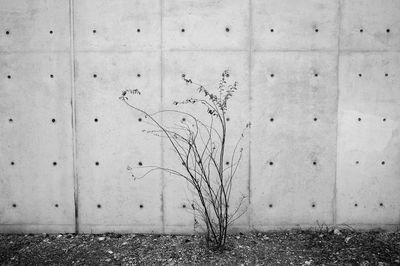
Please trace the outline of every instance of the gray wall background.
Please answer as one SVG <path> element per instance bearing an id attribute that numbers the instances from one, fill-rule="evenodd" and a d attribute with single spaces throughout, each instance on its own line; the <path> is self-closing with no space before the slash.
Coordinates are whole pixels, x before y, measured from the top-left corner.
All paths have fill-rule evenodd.
<path id="1" fill-rule="evenodd" d="M 162 172 L 133 183 L 126 170 L 127 164 L 172 165 L 176 163 L 164 142 L 142 133 L 144 122 L 117 99 L 123 88 L 138 88 L 144 91 L 140 102 L 151 111 L 171 106 L 172 101 L 191 95 L 181 79 L 183 72 L 209 87 L 215 86 L 223 70 L 230 69 L 232 80 L 238 81 L 240 88 L 231 105 L 229 126 L 233 136 L 238 135 L 249 120 L 253 125 L 244 145 L 245 156 L 237 177 L 234 202 L 243 194 L 247 195 L 248 212 L 234 224 L 238 230 L 261 230 L 315 226 L 319 224 L 351 226 L 357 228 L 396 228 L 400 223 L 400 1 L 396 0 L 222 0 L 218 1 L 174 0 L 118 0 L 114 1 L 98 0 L 0 0 L 0 232 L 167 232 L 193 232 L 193 215 L 185 204 L 190 195 L 184 182 Z"/>

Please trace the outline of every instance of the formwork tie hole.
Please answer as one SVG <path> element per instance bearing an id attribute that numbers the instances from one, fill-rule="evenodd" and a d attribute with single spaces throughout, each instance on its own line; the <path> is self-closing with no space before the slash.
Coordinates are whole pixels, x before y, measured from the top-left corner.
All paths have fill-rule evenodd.
<path id="1" fill-rule="evenodd" d="M 357 164 L 359 164 L 359 161 L 354 162 Z"/>
<path id="2" fill-rule="evenodd" d="M 379 206 L 382 207 L 385 205 L 381 202 L 380 204 L 379 202 Z"/>
<path id="3" fill-rule="evenodd" d="M 98 118 L 96 118 L 95 117 L 94 122 L 98 122 Z"/>
<path id="4" fill-rule="evenodd" d="M 13 121 L 12 117 L 11 119 L 10 117 L 9 122 L 12 123 Z"/>
<path id="5" fill-rule="evenodd" d="M 53 122 L 51 123 L 55 123 L 56 121 L 57 120 L 53 118 L 51 121 Z"/>
<path id="6" fill-rule="evenodd" d="M 271 160 L 269 163 L 270 167 L 271 166 L 274 164 Z"/>
<path id="7" fill-rule="evenodd" d="M 137 32 L 140 33 L 141 31 L 140 27 L 139 29 L 138 27 Z"/>
<path id="8" fill-rule="evenodd" d="M 101 209 L 100 208 L 102 207 L 101 204 L 97 204 L 97 208 Z"/>
<path id="9" fill-rule="evenodd" d="M 385 73 L 385 77 L 388 77 L 388 73 Z"/>
<path id="10" fill-rule="evenodd" d="M 137 77 L 140 78 L 141 76 L 140 72 L 139 74 L 138 72 Z"/>
<path id="11" fill-rule="evenodd" d="M 317 162 L 315 161 L 313 161 L 313 165 L 317 165 Z"/>
<path id="12" fill-rule="evenodd" d="M 181 32 L 184 33 L 185 31 L 184 27 L 183 29 L 182 27 Z"/>
<path id="13" fill-rule="evenodd" d="M 269 204 L 269 208 L 272 208 L 273 206 L 273 204 Z"/>
<path id="14" fill-rule="evenodd" d="M 386 118 L 383 118 L 382 121 L 385 122 L 386 120 Z"/>
<path id="15" fill-rule="evenodd" d="M 313 120 L 316 121 L 317 121 L 317 118 L 315 116 Z"/>
<path id="16" fill-rule="evenodd" d="M 358 204 L 356 203 L 353 205 L 356 207 L 358 207 Z"/>
<path id="17" fill-rule="evenodd" d="M 60 206 L 57 204 L 53 205 L 57 208 Z"/>
<path id="18" fill-rule="evenodd" d="M 142 120 L 142 118 L 138 118 L 138 121 L 141 122 Z"/>
<path id="19" fill-rule="evenodd" d="M 312 205 L 312 208 L 315 208 L 316 206 L 316 204 L 314 202 Z"/>
<path id="20" fill-rule="evenodd" d="M 10 31 L 8 30 L 4 33 L 7 35 L 11 34 L 10 33 Z"/>
<path id="21" fill-rule="evenodd" d="M 387 31 L 385 32 L 390 33 L 390 29 L 389 28 L 385 30 Z"/>
<path id="22" fill-rule="evenodd" d="M 57 166 L 57 162 L 54 161 L 53 164 L 53 166 Z"/>
<path id="23" fill-rule="evenodd" d="M 273 122 L 274 120 L 274 118 L 270 118 L 270 122 Z"/>
<path id="24" fill-rule="evenodd" d="M 51 30 L 48 32 L 51 34 L 53 34 L 53 31 Z"/>
<path id="25" fill-rule="evenodd" d="M 15 164 L 13 160 L 10 164 L 13 165 Z"/>
<path id="26" fill-rule="evenodd" d="M 183 203 L 182 208 L 186 208 L 186 204 L 184 204 Z"/>
<path id="27" fill-rule="evenodd" d="M 10 79 L 11 79 L 11 75 L 8 75 L 7 78 Z"/>
<path id="28" fill-rule="evenodd" d="M 363 33 L 364 30 L 362 28 L 359 30 L 361 34 L 362 33 Z"/>
<path id="29" fill-rule="evenodd" d="M 274 31 L 273 27 L 272 29 L 271 27 L 270 32 L 273 33 Z"/>
<path id="30" fill-rule="evenodd" d="M 229 161 L 225 161 L 227 162 L 224 164 L 229 165 L 230 164 Z"/>
<path id="31" fill-rule="evenodd" d="M 227 26 L 225 29 L 226 32 L 229 32 L 230 30 L 229 26 L 228 28 Z"/>
<path id="32" fill-rule="evenodd" d="M 385 161 L 382 161 L 381 164 L 384 165 L 385 165 Z"/>
<path id="33" fill-rule="evenodd" d="M 317 29 L 316 27 L 315 32 L 317 32 L 318 34 L 319 30 L 318 27 Z"/>
<path id="34" fill-rule="evenodd" d="M 274 76 L 273 72 L 272 74 L 271 72 L 270 77 L 273 78 Z"/>
<path id="35" fill-rule="evenodd" d="M 93 34 L 96 34 L 97 30 L 96 32 L 96 29 L 93 29 L 92 33 L 93 31 Z"/>
<path id="36" fill-rule="evenodd" d="M 320 74 L 316 73 L 314 75 L 315 77 L 319 77 L 317 76 Z"/>
<path id="37" fill-rule="evenodd" d="M 229 117 L 225 119 L 227 120 L 225 121 L 228 121 L 229 123 L 230 119 Z"/>
<path id="38" fill-rule="evenodd" d="M 12 207 L 15 208 L 17 207 L 17 204 L 14 203 L 13 205 L 12 203 Z"/>
<path id="39" fill-rule="evenodd" d="M 358 121 L 361 121 L 363 119 L 359 118 L 358 117 Z"/>
<path id="40" fill-rule="evenodd" d="M 138 163 L 139 166 L 142 166 L 143 164 L 140 160 Z"/>
<path id="41" fill-rule="evenodd" d="M 142 209 L 144 207 L 143 204 L 141 204 L 138 206 Z"/>
<path id="42" fill-rule="evenodd" d="M 97 74 L 93 74 L 93 78 L 97 78 Z"/>
<path id="43" fill-rule="evenodd" d="M 98 166 L 99 164 L 98 160 L 97 162 L 96 160 L 95 165 Z"/>
<path id="44" fill-rule="evenodd" d="M 54 75 L 52 74 L 50 74 L 50 78 L 54 78 Z"/>
<path id="45" fill-rule="evenodd" d="M 362 77 L 362 74 L 360 73 L 357 75 L 360 77 Z"/>

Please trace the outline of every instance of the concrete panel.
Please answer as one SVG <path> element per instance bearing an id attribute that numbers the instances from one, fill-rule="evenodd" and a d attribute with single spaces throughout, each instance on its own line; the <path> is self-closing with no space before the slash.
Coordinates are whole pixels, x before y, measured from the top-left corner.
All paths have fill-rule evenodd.
<path id="1" fill-rule="evenodd" d="M 376 224 L 399 224 L 400 220 L 400 167 L 398 163 L 400 159 L 400 137 L 399 130 L 400 108 L 400 92 L 398 86 L 400 79 L 398 73 L 400 66 L 400 53 L 344 53 L 340 59 L 340 86 L 338 148 L 337 188 L 337 223 L 361 225 Z"/>
<path id="2" fill-rule="evenodd" d="M 112 1 L 104 0 L 79 0 L 74 2 L 74 15 L 75 19 L 74 28 L 75 32 L 76 50 L 80 51 L 89 50 L 102 50 L 113 51 L 124 50 L 128 51 L 137 50 L 154 50 L 160 48 L 160 29 L 161 25 L 160 8 L 160 0 L 148 0 L 144 1 L 136 0 L 116 0 Z"/>
<path id="3" fill-rule="evenodd" d="M 307 52 L 283 52 L 277 53 L 257 52 L 253 54 L 252 77 L 252 89 L 251 180 L 252 226 L 257 229 L 267 228 L 276 226 L 315 225 L 317 221 L 321 223 L 333 224 L 334 189 L 336 160 L 336 136 L 337 86 L 337 53 Z"/>
<path id="4" fill-rule="evenodd" d="M 248 52 L 166 52 L 164 58 L 164 81 L 163 85 L 164 95 L 163 104 L 165 109 L 177 108 L 171 103 L 193 97 L 200 96 L 194 88 L 186 86 L 180 75 L 185 74 L 212 91 L 217 91 L 219 80 L 223 71 L 228 68 L 231 73 L 230 80 L 239 82 L 239 88 L 229 107 L 228 136 L 227 154 L 231 154 L 233 146 L 249 119 L 249 115 L 248 62 Z M 193 230 L 193 213 L 182 207 L 183 202 L 187 205 L 192 196 L 184 180 L 165 174 L 164 200 L 165 206 L 165 226 L 166 232 L 189 232 Z M 242 194 L 248 196 L 248 139 L 245 139 L 240 146 L 244 148 L 243 159 L 238 170 L 232 192 L 231 203 L 231 208 L 236 207 Z M 164 160 L 164 166 L 179 170 L 183 168 L 173 152 L 169 148 L 166 140 L 164 146 L 165 153 Z M 179 109 L 197 115 L 202 120 L 209 121 L 209 116 L 203 106 L 198 107 L 191 105 Z M 248 228 L 247 213 L 236 222 L 235 227 Z M 173 117 L 165 115 L 164 119 L 165 123 L 178 123 L 183 118 L 179 116 Z M 247 198 L 244 203 L 246 207 Z"/>
<path id="5" fill-rule="evenodd" d="M 321 0 L 307 0 L 303 1 L 293 0 L 282 0 L 278 1 L 268 0 L 254 0 L 252 7 L 253 46 L 255 50 L 336 50 L 338 43 L 338 29 L 339 27 L 338 14 L 339 7 L 338 0 L 327 1 Z"/>
<path id="6" fill-rule="evenodd" d="M 396 0 L 341 0 L 342 19 L 341 26 L 340 48 L 344 50 L 391 50 L 400 51 L 400 2 Z"/>
<path id="7" fill-rule="evenodd" d="M 35 1 L 25 0 L 0 0 L 0 23 L 1 27 L 0 42 L 0 51 L 68 51 L 70 46 L 69 21 L 69 1 L 59 1 L 39 0 Z"/>
<path id="8" fill-rule="evenodd" d="M 163 28 L 163 45 L 164 49 L 188 49 L 192 50 L 199 49 L 213 49 L 244 50 L 248 48 L 249 24 L 249 0 L 245 1 L 241 0 L 222 0 L 218 1 L 210 0 L 203 1 L 191 0 L 180 0 L 176 1 L 164 1 Z"/>
<path id="9" fill-rule="evenodd" d="M 33 54 L 15 53 L 15 54 L 0 54 L 0 111 L 0 232 L 73 232 L 75 224 L 74 218 L 72 146 L 71 102 L 69 54 L 64 53 L 52 54 L 47 53 Z"/>
<path id="10" fill-rule="evenodd" d="M 146 122 L 143 116 L 135 112 L 118 99 L 123 89 L 138 89 L 142 90 L 142 95 L 131 99 L 132 104 L 138 105 L 150 112 L 159 110 L 161 101 L 160 76 L 160 52 L 110 53 L 77 53 L 76 69 L 77 161 L 79 184 L 79 223 L 81 232 L 103 232 L 107 231 L 128 232 L 162 232 L 161 173 L 155 172 L 142 179 L 134 181 L 126 169 L 129 164 L 138 176 L 143 172 L 134 168 L 140 166 L 161 165 L 161 141 L 157 138 L 141 131 L 146 128 Z"/>

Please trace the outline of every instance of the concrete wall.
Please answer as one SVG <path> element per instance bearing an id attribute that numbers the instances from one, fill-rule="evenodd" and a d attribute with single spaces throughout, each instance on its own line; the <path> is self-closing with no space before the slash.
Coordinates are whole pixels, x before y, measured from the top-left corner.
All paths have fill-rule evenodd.
<path id="1" fill-rule="evenodd" d="M 349 225 L 356 228 L 397 227 L 400 223 L 400 1 L 396 0 L 246 0 L 168 0 L 69 0 L 0 0 L 0 232 L 193 232 L 193 214 L 186 206 L 187 199 L 192 197 L 185 183 L 165 173 L 157 172 L 134 183 L 126 169 L 127 165 L 177 165 L 165 142 L 141 132 L 146 125 L 143 117 L 129 109 L 117 99 L 123 88 L 138 88 L 144 91 L 140 103 L 149 110 L 169 108 L 172 102 L 190 94 L 180 77 L 184 73 L 209 86 L 215 85 L 224 69 L 230 69 L 232 79 L 239 82 L 239 91 L 233 100 L 229 115 L 229 128 L 232 136 L 237 136 L 249 120 L 253 125 L 244 146 L 245 151 L 233 199 L 237 201 L 241 193 L 247 195 L 248 212 L 236 222 L 235 227 L 240 230 L 306 227 L 324 223 L 330 225 Z"/>

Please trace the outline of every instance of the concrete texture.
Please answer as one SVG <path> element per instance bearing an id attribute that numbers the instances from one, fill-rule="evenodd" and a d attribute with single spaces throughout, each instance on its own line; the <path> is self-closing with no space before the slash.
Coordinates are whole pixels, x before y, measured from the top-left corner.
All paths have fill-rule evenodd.
<path id="1" fill-rule="evenodd" d="M 244 193 L 248 210 L 234 225 L 235 230 L 261 230 L 315 226 L 322 223 L 339 226 L 350 225 L 357 228 L 394 228 L 400 224 L 400 137 L 399 133 L 400 35 L 399 22 L 400 2 L 396 0 L 284 0 L 280 1 L 242 0 L 202 1 L 190 0 L 112 1 L 100 0 L 58 1 L 0 0 L 0 190 L 0 232 L 137 232 L 190 233 L 195 231 L 193 214 L 188 204 L 193 195 L 185 182 L 162 172 L 154 172 L 145 178 L 134 181 L 126 167 L 158 165 L 174 168 L 182 167 L 165 141 L 141 131 L 149 128 L 145 117 L 132 111 L 118 99 L 123 88 L 140 89 L 142 94 L 134 103 L 150 111 L 171 107 L 172 101 L 192 96 L 196 93 L 180 79 L 183 73 L 209 88 L 215 88 L 223 70 L 231 70 L 231 79 L 239 82 L 239 91 L 233 99 L 229 114 L 229 150 L 249 120 L 253 125 L 242 144 L 245 151 L 232 199 L 234 206 Z M 179 121 L 182 117 L 164 115 L 159 118 L 166 123 Z"/>

